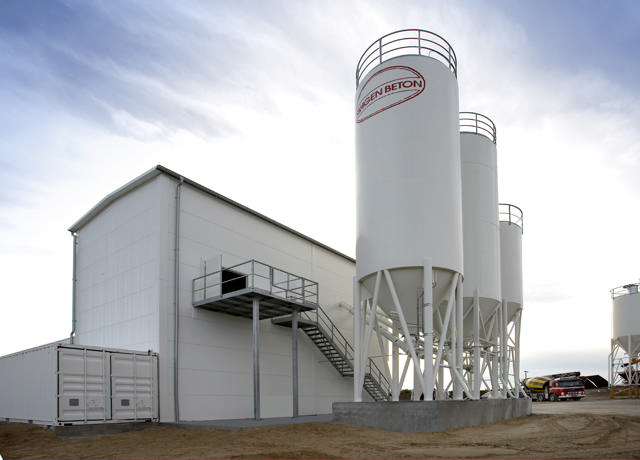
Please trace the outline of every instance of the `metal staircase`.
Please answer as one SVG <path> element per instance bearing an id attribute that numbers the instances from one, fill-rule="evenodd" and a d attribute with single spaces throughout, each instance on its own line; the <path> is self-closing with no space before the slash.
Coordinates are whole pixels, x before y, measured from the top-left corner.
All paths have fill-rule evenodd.
<path id="1" fill-rule="evenodd" d="M 339 373 L 344 377 L 354 377 L 353 355 L 354 357 L 354 349 L 322 309 L 319 306 L 316 310 L 299 313 L 298 327 L 302 329 Z M 390 400 L 390 386 L 387 378 L 369 357 L 365 369 L 364 388 L 375 401 L 385 401 Z M 271 319 L 274 324 L 286 327 L 292 327 L 292 319 L 291 315 Z"/>

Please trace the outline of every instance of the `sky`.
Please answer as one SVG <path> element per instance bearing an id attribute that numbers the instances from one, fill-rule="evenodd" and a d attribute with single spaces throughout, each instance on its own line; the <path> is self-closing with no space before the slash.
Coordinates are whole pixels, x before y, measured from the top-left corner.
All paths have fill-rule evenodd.
<path id="1" fill-rule="evenodd" d="M 640 3 L 632 0 L 588 1 L 573 0 L 411 1 L 368 0 L 234 1 L 7 0 L 0 3 L 0 279 L 3 300 L 0 309 L 0 356 L 67 337 L 71 329 L 72 239 L 67 229 L 103 197 L 159 163 L 201 184 L 355 258 L 355 67 L 361 54 L 376 38 L 398 29 L 418 28 L 438 33 L 451 44 L 457 54 L 460 110 L 483 113 L 496 123 L 500 201 L 515 204 L 523 210 L 524 309 L 521 342 L 521 367 L 529 376 L 571 370 L 607 376 L 611 329 L 611 288 L 639 280 L 640 146 Z"/>

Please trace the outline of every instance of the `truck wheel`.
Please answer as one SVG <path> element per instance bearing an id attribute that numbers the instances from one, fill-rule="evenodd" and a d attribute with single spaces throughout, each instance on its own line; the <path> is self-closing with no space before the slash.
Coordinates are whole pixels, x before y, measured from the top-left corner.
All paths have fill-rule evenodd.
<path id="1" fill-rule="evenodd" d="M 550 401 L 554 402 L 558 400 L 558 398 L 557 394 L 553 393 L 550 393 L 549 398 Z"/>
<path id="2" fill-rule="evenodd" d="M 576 401 L 582 400 L 581 399 L 581 397 L 573 397 L 572 399 Z"/>
<path id="3" fill-rule="evenodd" d="M 545 400 L 544 394 L 543 393 L 539 393 L 537 396 L 537 401 L 541 402 Z"/>

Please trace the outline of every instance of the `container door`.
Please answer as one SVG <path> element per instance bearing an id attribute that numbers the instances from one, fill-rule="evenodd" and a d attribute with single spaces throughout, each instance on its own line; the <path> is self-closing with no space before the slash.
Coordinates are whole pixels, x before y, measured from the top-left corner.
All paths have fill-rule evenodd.
<path id="1" fill-rule="evenodd" d="M 157 419 L 158 415 L 157 390 L 157 358 L 153 356 L 119 353 L 111 353 L 111 404 L 113 420 L 144 420 Z"/>
<path id="2" fill-rule="evenodd" d="M 109 360 L 106 352 L 74 348 L 59 347 L 58 352 L 58 421 L 95 421 L 111 419 L 110 393 L 108 373 Z"/>

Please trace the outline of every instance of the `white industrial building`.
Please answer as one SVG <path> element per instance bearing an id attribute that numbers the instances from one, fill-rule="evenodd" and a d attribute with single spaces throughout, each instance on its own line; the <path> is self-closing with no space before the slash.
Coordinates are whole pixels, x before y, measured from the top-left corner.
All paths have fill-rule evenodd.
<path id="1" fill-rule="evenodd" d="M 351 400 L 353 393 L 350 364 L 340 357 L 350 353 L 352 318 L 350 310 L 355 260 L 159 165 L 109 195 L 69 228 L 74 238 L 74 285 L 72 345 L 157 353 L 158 419 L 166 422 L 281 417 L 300 415 L 330 414 L 332 402 Z M 253 299 L 259 300 L 258 383 L 254 376 Z M 13 385 L 20 392 L 19 377 L 0 371 L 3 390 Z M 20 407 L 12 414 L 0 400 L 0 417 L 8 419 L 39 419 L 22 416 Z M 298 309 L 300 330 L 293 341 L 291 313 Z M 115 411 L 106 409 L 85 421 L 102 421 L 114 418 L 104 415 Z M 14 359 L 28 359 L 28 351 L 12 355 Z M 269 319 L 285 316 L 280 326 Z M 0 370 L 12 359 L 0 359 Z M 296 345 L 298 360 L 291 359 Z M 107 400 L 105 406 L 118 403 Z"/>

